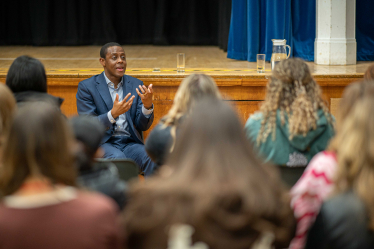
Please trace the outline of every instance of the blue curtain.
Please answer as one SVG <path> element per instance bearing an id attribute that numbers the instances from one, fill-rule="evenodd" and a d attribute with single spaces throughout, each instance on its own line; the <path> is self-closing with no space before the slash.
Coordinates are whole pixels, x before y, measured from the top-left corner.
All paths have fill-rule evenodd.
<path id="1" fill-rule="evenodd" d="M 356 0 L 356 31 L 357 53 L 357 61 L 374 61 L 374 16 L 373 12 L 374 8 L 374 0 Z"/>
<path id="2" fill-rule="evenodd" d="M 310 61 L 314 61 L 314 47 L 316 24 L 316 0 L 232 0 L 232 12 L 229 36 L 228 49 L 228 58 L 252 61 L 256 61 L 256 54 L 266 54 L 266 60 L 270 60 L 272 49 L 272 44 L 271 39 L 286 39 L 288 44 L 292 49 L 291 56 L 303 58 L 305 60 Z M 356 0 L 356 25 L 357 61 L 374 61 L 374 0 Z"/>
<path id="3" fill-rule="evenodd" d="M 228 58 L 252 61 L 256 61 L 256 54 L 266 54 L 266 60 L 270 60 L 272 49 L 272 43 L 271 39 L 286 39 L 288 45 L 292 47 L 291 56 L 295 56 L 300 57 L 306 60 L 314 60 L 315 20 L 315 8 L 316 4 L 315 0 L 241 0 L 232 0 L 232 11 L 228 47 Z"/>

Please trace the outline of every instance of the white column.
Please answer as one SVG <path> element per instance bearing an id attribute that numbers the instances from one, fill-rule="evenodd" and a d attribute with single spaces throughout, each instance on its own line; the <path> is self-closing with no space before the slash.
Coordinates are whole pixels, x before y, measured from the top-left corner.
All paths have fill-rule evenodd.
<path id="1" fill-rule="evenodd" d="M 356 64 L 356 58 L 357 54 L 355 34 L 356 4 L 356 0 L 316 0 L 316 28 L 315 53 L 315 63 L 325 65 L 341 65 Z"/>

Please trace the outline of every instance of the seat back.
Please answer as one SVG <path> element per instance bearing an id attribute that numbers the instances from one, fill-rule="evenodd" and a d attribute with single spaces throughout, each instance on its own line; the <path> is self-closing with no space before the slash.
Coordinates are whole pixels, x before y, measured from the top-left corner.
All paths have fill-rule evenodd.
<path id="1" fill-rule="evenodd" d="M 107 163 L 108 162 L 112 163 L 117 167 L 120 178 L 121 179 L 125 181 L 129 181 L 130 179 L 137 178 L 140 173 L 139 167 L 136 163 L 136 162 L 131 159 L 112 159 L 102 158 L 98 158 L 97 157 L 96 162 L 103 162 Z"/>
<path id="2" fill-rule="evenodd" d="M 300 178 L 302 175 L 306 167 L 293 167 L 279 166 L 280 175 L 282 180 L 288 187 L 292 188 Z"/>

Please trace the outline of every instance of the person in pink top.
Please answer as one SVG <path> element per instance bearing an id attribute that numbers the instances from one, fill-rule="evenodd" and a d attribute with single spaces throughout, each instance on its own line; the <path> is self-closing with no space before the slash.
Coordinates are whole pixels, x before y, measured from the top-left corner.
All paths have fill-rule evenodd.
<path id="1" fill-rule="evenodd" d="M 336 118 L 336 133 L 335 137 L 331 142 L 327 150 L 319 153 L 314 156 L 301 177 L 291 190 L 291 205 L 294 211 L 295 216 L 297 220 L 297 227 L 296 234 L 290 245 L 289 249 L 297 249 L 304 248 L 306 239 L 309 229 L 314 222 L 317 215 L 324 200 L 329 197 L 334 187 L 334 178 L 337 167 L 337 159 L 335 153 L 337 146 L 336 142 L 339 135 L 340 135 L 339 130 L 345 119 L 350 112 L 354 103 L 365 95 L 370 94 L 374 96 L 374 83 L 370 81 L 364 81 L 349 85 L 345 90 L 340 104 Z"/>
<path id="2" fill-rule="evenodd" d="M 74 149 L 73 137 L 64 118 L 58 108 L 47 103 L 35 102 L 21 107 L 12 122 L 4 144 L 3 164 L 0 168 L 0 248 L 14 249 L 23 248 L 35 249 L 48 248 L 61 249 L 65 248 L 74 249 L 88 248 L 93 249 L 120 248 L 121 244 L 120 228 L 117 222 L 117 208 L 115 203 L 110 199 L 102 195 L 78 190 L 75 186 L 76 172 L 73 155 Z"/>

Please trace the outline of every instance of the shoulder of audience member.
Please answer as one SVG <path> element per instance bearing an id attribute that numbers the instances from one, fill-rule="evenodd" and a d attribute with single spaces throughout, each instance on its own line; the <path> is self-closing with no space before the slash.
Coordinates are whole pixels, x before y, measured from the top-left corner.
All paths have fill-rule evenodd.
<path id="1" fill-rule="evenodd" d="M 322 204 L 321 211 L 328 217 L 344 220 L 351 215 L 356 216 L 361 213 L 365 213 L 365 205 L 357 195 L 352 191 L 346 191 L 348 192 L 341 193 L 337 195 L 332 197 Z"/>
<path id="2" fill-rule="evenodd" d="M 102 194 L 85 190 L 79 190 L 78 193 L 77 201 L 80 205 L 85 206 L 85 209 L 84 209 L 86 213 L 93 212 L 91 213 L 101 212 L 116 213 L 118 212 L 118 208 L 116 203 L 110 198 Z"/>

